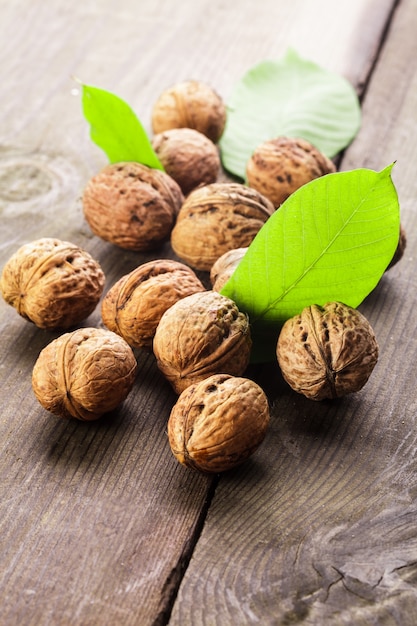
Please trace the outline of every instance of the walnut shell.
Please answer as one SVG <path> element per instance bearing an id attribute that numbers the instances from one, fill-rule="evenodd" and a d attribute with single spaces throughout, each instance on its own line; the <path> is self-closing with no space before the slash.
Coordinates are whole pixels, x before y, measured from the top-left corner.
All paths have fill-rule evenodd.
<path id="1" fill-rule="evenodd" d="M 328 398 L 337 398 L 360 390 L 368 380 L 378 360 L 378 345 L 374 332 L 366 318 L 357 310 L 339 302 L 330 302 L 322 306 L 314 305 L 307 307 L 299 314 L 286 321 L 281 330 L 277 345 L 277 357 L 284 378 L 294 390 L 313 400 L 322 400 Z"/>
<path id="2" fill-rule="evenodd" d="M 257 191 L 239 183 L 222 183 L 218 182 L 198 188 L 191 192 L 185 200 L 179 212 L 176 224 L 171 234 L 171 244 L 175 252 L 179 257 L 193 268 L 201 270 L 210 270 L 215 261 L 223 254 L 232 249 L 249 246 L 257 233 L 270 216 L 275 210 L 271 202 Z"/>
<path id="3" fill-rule="evenodd" d="M 256 149 L 248 161 L 246 168 L 246 173 L 248 185 L 268 197 L 275 207 L 279 207 L 291 194 L 303 185 L 312 180 L 326 174 L 336 172 L 335 164 L 306 140 L 297 138 L 279 137 L 263 143 Z"/>
<path id="4" fill-rule="evenodd" d="M 248 249 L 247 247 L 240 247 L 242 248 L 233 249 L 225 253 L 217 259 L 217 260 L 213 265 L 210 271 L 210 280 L 213 290 L 220 292 L 223 287 L 232 275 Z"/>
<path id="5" fill-rule="evenodd" d="M 187 388 L 179 397 L 171 412 L 168 424 L 168 436 L 172 452 L 179 462 L 191 468 L 207 473 L 218 473 L 234 468 L 249 458 L 264 440 L 270 421 L 268 401 L 264 391 L 254 382 L 246 378 L 236 377 L 225 374 L 217 374 Z"/>
<path id="6" fill-rule="evenodd" d="M 249 323 L 246 315 L 240 312 L 232 300 L 216 292 L 210 290 L 205 292 L 194 294 L 180 300 L 170 307 L 162 316 L 155 333 L 153 345 L 153 350 L 157 360 L 157 365 L 177 393 L 181 393 L 186 387 L 216 373 L 225 373 L 238 376 L 242 375 L 249 363 L 251 344 Z"/>
<path id="7" fill-rule="evenodd" d="M 153 138 L 152 143 L 154 149 L 165 170 L 179 185 L 184 195 L 201 185 L 212 183 L 216 181 L 220 171 L 220 158 L 218 150 L 215 144 L 203 134 L 194 129 L 185 128 L 171 129 L 158 134 Z"/>
<path id="8" fill-rule="evenodd" d="M 179 186 L 167 173 L 135 162 L 127 162 L 107 165 L 88 182 L 82 197 L 84 216 L 94 234 L 107 241 L 127 250 L 146 251 L 155 249 L 169 238 L 180 207 L 183 201 L 183 195 Z"/>
<path id="9" fill-rule="evenodd" d="M 68 328 L 77 324 L 86 318 L 92 313 L 99 301 L 104 287 L 105 277 L 100 265 L 84 250 L 72 243 L 53 238 L 41 238 L 41 239 L 25 244 L 18 249 L 4 266 L 0 280 L 0 288 L 4 300 L 16 309 L 21 316 L 43 329 Z"/>
<path id="10" fill-rule="evenodd" d="M 102 319 L 107 328 L 123 337 L 131 346 L 148 350 L 152 350 L 153 338 L 158 324 L 162 315 L 169 307 L 180 299 L 197 292 L 203 292 L 205 288 L 192 269 L 185 265 L 176 261 L 161 259 L 143 264 L 118 280 L 108 292 L 102 302 Z"/>
<path id="11" fill-rule="evenodd" d="M 170 129 L 187 127 L 199 131 L 210 139 L 213 143 L 217 143 L 223 133 L 226 121 L 226 107 L 220 95 L 209 85 L 201 81 L 193 80 L 186 80 L 170 87 L 162 92 L 153 106 L 151 119 L 153 132 L 156 134 Z"/>
<path id="12" fill-rule="evenodd" d="M 132 350 L 122 338 L 109 330 L 93 328 L 82 328 L 69 333 L 65 333 L 47 345 L 40 353 L 33 369 L 32 378 L 32 385 L 35 395 L 42 406 L 55 415 L 65 418 L 74 418 L 86 421 L 96 420 L 106 413 L 116 408 L 127 396 L 132 389 L 135 378 L 137 364 Z"/>
<path id="13" fill-rule="evenodd" d="M 406 232 L 402 224 L 400 226 L 400 232 L 399 237 L 398 244 L 393 257 L 391 261 L 388 266 L 386 271 L 388 270 L 398 263 L 402 258 L 404 254 L 406 247 L 407 243 L 407 239 Z"/>

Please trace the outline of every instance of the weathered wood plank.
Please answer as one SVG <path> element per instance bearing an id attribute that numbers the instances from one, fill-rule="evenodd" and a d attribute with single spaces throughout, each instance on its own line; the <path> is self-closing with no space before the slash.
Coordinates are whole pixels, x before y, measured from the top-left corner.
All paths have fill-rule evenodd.
<path id="1" fill-rule="evenodd" d="M 139 255 L 118 250 L 93 237 L 82 218 L 80 195 L 87 180 L 106 162 L 102 153 L 90 142 L 73 76 L 114 91 L 129 101 L 147 126 L 152 102 L 166 85 L 186 77 L 205 78 L 226 98 L 232 85 L 251 64 L 266 57 L 280 56 L 290 44 L 304 55 L 346 75 L 360 89 L 375 56 L 393 0 L 322 2 L 267 0 L 261 6 L 247 0 L 227 4 L 197 0 L 176 3 L 165 0 L 112 2 L 87 0 L 72 7 L 62 0 L 46 0 L 41 3 L 18 0 L 0 5 L 2 120 L 0 130 L 0 266 L 20 244 L 42 236 L 56 236 L 82 245 L 103 265 L 108 285 L 146 259 L 172 255 L 168 245 L 156 255 Z M 0 301 L 0 491 L 0 623 L 10 626 L 149 624 L 167 622 L 171 602 L 206 513 L 214 481 L 185 470 L 174 461 L 166 441 L 166 422 L 175 397 L 151 358 L 138 352 L 139 370 L 136 386 L 123 407 L 96 424 L 62 422 L 43 411 L 33 397 L 30 381 L 32 367 L 41 348 L 57 335 L 32 327 Z M 263 452 L 244 468 L 224 478 L 208 526 L 212 533 L 204 534 L 181 596 L 184 600 L 181 624 L 198 624 L 199 601 L 210 599 L 203 578 L 218 591 L 212 596 L 221 603 L 212 623 L 239 623 L 234 618 L 270 615 L 270 590 L 278 583 L 289 590 L 298 589 L 292 575 L 280 578 L 269 562 L 277 559 L 275 506 L 281 502 L 284 523 L 280 532 L 294 537 L 295 529 L 286 527 L 297 511 L 308 520 L 310 492 L 313 521 L 320 524 L 321 492 L 306 486 L 330 479 L 337 494 L 337 475 L 352 493 L 361 488 L 349 462 L 344 475 L 335 452 L 335 470 L 322 468 L 324 435 L 333 440 L 340 436 L 339 448 L 356 446 L 363 403 L 345 405 L 346 416 L 353 412 L 357 420 L 332 422 L 334 407 L 310 417 L 310 404 L 301 409 L 279 382 L 277 389 L 269 371 L 255 372 L 274 397 L 282 391 L 276 410 L 287 410 L 285 420 L 275 422 Z M 223 547 L 229 568 L 215 567 L 212 541 Z M 200 596 L 186 596 L 190 581 L 199 579 L 199 558 L 203 561 Z M 333 510 L 340 500 L 329 497 L 327 533 L 337 532 Z M 255 587 L 265 605 L 258 613 L 253 593 Z M 97 326 L 100 322 L 98 310 L 85 323 Z M 335 575 L 330 562 L 326 574 L 331 583 Z M 247 552 L 251 540 L 263 550 Z M 287 483 L 277 483 L 277 474 L 288 478 Z M 304 466 L 303 453 L 313 466 Z M 362 428 L 368 438 L 369 421 Z M 284 453 L 276 440 L 285 442 Z M 299 562 L 305 557 L 300 546 Z M 250 571 L 250 578 L 237 578 Z"/>
<path id="2" fill-rule="evenodd" d="M 249 465 L 220 479 L 206 524 L 178 594 L 170 624 L 303 624 L 386 625 L 411 626 L 416 623 L 417 609 L 416 569 L 417 553 L 416 452 L 417 448 L 415 382 L 417 374 L 415 259 L 417 221 L 414 159 L 417 136 L 416 112 L 417 74 L 417 6 L 415 0 L 405 0 L 399 7 L 365 99 L 363 129 L 342 162 L 342 168 L 369 167 L 379 170 L 396 160 L 394 176 L 402 209 L 402 220 L 408 234 L 408 248 L 402 261 L 384 276 L 379 286 L 360 307 L 375 328 L 382 354 L 372 378 L 361 392 L 336 403 L 312 403 L 290 392 L 276 374 L 273 425 L 266 442 Z"/>

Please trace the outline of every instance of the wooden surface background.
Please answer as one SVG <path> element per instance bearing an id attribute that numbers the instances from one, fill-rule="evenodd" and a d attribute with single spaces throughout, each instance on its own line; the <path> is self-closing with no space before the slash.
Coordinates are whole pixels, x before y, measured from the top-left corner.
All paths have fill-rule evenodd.
<path id="1" fill-rule="evenodd" d="M 258 60 L 280 57 L 290 45 L 301 54 L 350 79 L 363 99 L 363 128 L 341 159 L 340 170 L 367 167 L 379 170 L 396 160 L 393 172 L 408 240 L 405 255 L 360 307 L 374 327 L 380 346 L 380 361 L 363 391 L 336 402 L 313 403 L 289 390 L 274 365 L 254 368 L 250 373 L 267 391 L 272 407 L 272 424 L 264 444 L 246 465 L 218 477 L 207 478 L 180 466 L 169 451 L 165 427 L 175 396 L 150 357 L 138 352 L 139 370 L 135 388 L 120 409 L 95 424 L 59 420 L 42 409 L 31 392 L 31 370 L 40 350 L 57 335 L 27 323 L 2 301 L 0 307 L 0 626 L 110 626 L 343 625 L 414 626 L 417 622 L 417 487 L 415 454 L 417 443 L 416 233 L 417 55 L 417 0 L 291 0 L 235 1 L 171 0 L 84 0 L 78 4 L 57 0 L 0 0 L 0 103 L 0 268 L 21 244 L 43 236 L 54 236 L 82 245 L 101 263 L 109 285 L 150 256 L 122 251 L 94 237 L 83 219 L 80 199 L 84 185 L 106 162 L 105 156 L 91 141 L 81 111 L 79 87 L 72 77 L 117 93 L 130 103 L 148 129 L 152 104 L 164 88 L 187 77 L 207 80 L 226 100 L 234 83 Z M 98 309 L 85 324 L 100 325 Z M 168 244 L 161 254 L 173 257 Z"/>

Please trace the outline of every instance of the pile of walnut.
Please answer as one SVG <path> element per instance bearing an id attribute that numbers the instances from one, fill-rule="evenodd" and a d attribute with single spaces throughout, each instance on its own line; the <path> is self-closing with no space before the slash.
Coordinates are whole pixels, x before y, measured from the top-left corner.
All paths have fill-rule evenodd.
<path id="1" fill-rule="evenodd" d="M 219 95 L 209 86 L 198 81 L 185 81 L 163 92 L 155 104 L 152 117 L 153 145 L 165 171 L 130 162 L 107 165 L 86 184 L 82 200 L 85 219 L 95 235 L 123 249 L 137 251 L 155 250 L 169 239 L 179 261 L 160 259 L 142 264 L 110 287 L 100 304 L 104 328 L 73 328 L 85 320 L 98 305 L 104 289 L 104 274 L 96 260 L 73 243 L 46 238 L 19 247 L 3 269 L 0 281 L 1 296 L 25 318 L 41 328 L 68 330 L 41 350 L 33 370 L 32 384 L 35 395 L 44 408 L 58 416 L 94 421 L 123 402 L 134 386 L 137 364 L 134 349 L 153 352 L 158 366 L 178 396 L 168 421 L 168 437 L 173 454 L 181 463 L 204 472 L 222 472 L 243 463 L 258 447 L 266 435 L 270 417 L 266 393 L 252 380 L 243 377 L 249 363 L 252 344 L 249 320 L 233 301 L 219 293 L 263 224 L 291 193 L 310 180 L 336 170 L 334 164 L 305 140 L 281 137 L 264 143 L 256 150 L 247 165 L 247 184 L 218 181 L 221 168 L 217 144 L 226 124 L 226 109 Z M 285 323 L 278 338 L 276 354 L 284 378 L 294 390 L 314 400 L 336 398 L 363 388 L 378 360 L 378 346 L 373 330 L 362 314 L 341 303 L 331 302 L 322 307 L 312 305 Z M 194 270 L 210 272 L 211 289 L 206 289 Z M 406 242 L 403 229 L 394 264 L 401 256 Z"/>

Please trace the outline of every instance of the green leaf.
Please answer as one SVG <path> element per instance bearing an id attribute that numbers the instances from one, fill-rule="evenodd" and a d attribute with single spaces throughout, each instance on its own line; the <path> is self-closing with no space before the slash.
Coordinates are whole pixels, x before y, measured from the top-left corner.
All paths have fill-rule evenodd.
<path id="1" fill-rule="evenodd" d="M 279 136 L 296 137 L 306 139 L 331 159 L 350 143 L 360 127 L 361 113 L 358 98 L 351 84 L 344 78 L 298 56 L 295 51 L 289 50 L 282 60 L 275 61 L 269 60 L 261 62 L 249 70 L 235 87 L 227 104 L 228 112 L 226 127 L 220 142 L 222 161 L 226 170 L 242 179 L 246 178 L 246 164 L 253 152 L 261 143 Z"/>
<path id="2" fill-rule="evenodd" d="M 164 169 L 158 158 L 142 125 L 134 112 L 126 102 L 112 93 L 92 86 L 82 85 L 82 103 L 84 116 L 90 125 L 90 137 L 107 155 L 111 163 L 126 161 L 135 161 L 153 168 L 162 170 Z"/>
<path id="3" fill-rule="evenodd" d="M 339 301 L 356 308 L 375 287 L 392 259 L 398 243 L 400 224 L 398 197 L 391 176 L 392 164 L 380 172 L 365 169 L 329 174 L 309 182 L 292 194 L 268 220 L 258 233 L 232 276 L 222 289 L 222 293 L 234 300 L 240 309 L 249 315 L 255 342 L 257 334 L 261 337 L 277 336 L 280 327 L 285 320 L 301 312 L 304 307 L 313 304 L 322 305 L 329 301 Z"/>

